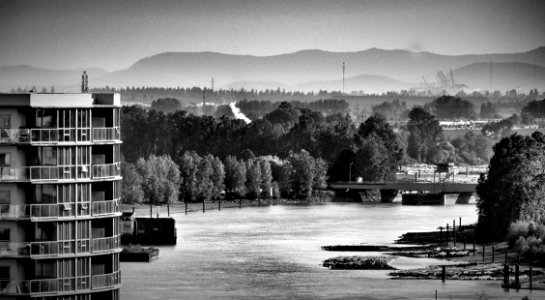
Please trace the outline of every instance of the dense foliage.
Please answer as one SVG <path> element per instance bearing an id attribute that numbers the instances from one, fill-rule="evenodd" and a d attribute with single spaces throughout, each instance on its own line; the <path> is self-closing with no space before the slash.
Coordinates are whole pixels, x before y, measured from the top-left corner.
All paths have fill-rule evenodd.
<path id="1" fill-rule="evenodd" d="M 480 178 L 477 190 L 479 197 L 477 205 L 479 216 L 477 231 L 480 238 L 484 240 L 500 240 L 505 236 L 510 224 L 518 220 L 542 220 L 545 212 L 544 206 L 545 192 L 545 137 L 541 132 L 536 132 L 530 136 L 523 136 L 515 134 L 502 139 L 499 143 L 494 146 L 494 154 L 490 162 L 488 173 Z"/>
<path id="2" fill-rule="evenodd" d="M 409 133 L 407 153 L 410 157 L 419 161 L 429 163 L 433 163 L 442 161 L 438 157 L 441 144 L 444 139 L 442 130 L 437 119 L 431 114 L 421 107 L 414 107 L 409 114 L 409 121 L 407 126 Z"/>
<path id="3" fill-rule="evenodd" d="M 458 97 L 448 96 L 441 96 L 430 103 L 425 105 L 424 108 L 434 115 L 441 119 L 472 119 L 476 118 L 476 115 L 473 103 L 462 99 Z"/>

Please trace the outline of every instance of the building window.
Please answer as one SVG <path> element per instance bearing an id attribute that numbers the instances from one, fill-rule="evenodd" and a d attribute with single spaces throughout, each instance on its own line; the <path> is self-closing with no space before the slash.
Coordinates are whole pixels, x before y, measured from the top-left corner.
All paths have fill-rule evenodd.
<path id="1" fill-rule="evenodd" d="M 0 213 L 4 213 L 9 212 L 10 206 L 10 191 L 0 191 Z"/>
<path id="2" fill-rule="evenodd" d="M 7 286 L 11 278 L 10 277 L 10 266 L 0 266 L 0 288 L 3 289 Z"/>
<path id="3" fill-rule="evenodd" d="M 11 118 L 10 115 L 7 115 L 4 114 L 0 115 L 0 129 L 10 129 L 11 127 L 11 121 L 10 123 Z"/>
<path id="4" fill-rule="evenodd" d="M 8 228 L 0 228 L 0 241 L 10 241 L 10 229 Z"/>
<path id="5" fill-rule="evenodd" d="M 6 166 L 10 166 L 11 164 L 11 154 L 9 153 L 0 153 L 0 167 Z"/>

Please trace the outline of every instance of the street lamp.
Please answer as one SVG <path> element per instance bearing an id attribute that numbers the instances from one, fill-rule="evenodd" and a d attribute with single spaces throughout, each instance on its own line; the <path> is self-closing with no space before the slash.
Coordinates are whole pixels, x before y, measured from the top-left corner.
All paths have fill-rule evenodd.
<path id="1" fill-rule="evenodd" d="M 349 165 L 349 182 L 350 184 L 352 180 L 351 179 L 351 171 L 352 165 L 355 163 L 351 162 Z"/>

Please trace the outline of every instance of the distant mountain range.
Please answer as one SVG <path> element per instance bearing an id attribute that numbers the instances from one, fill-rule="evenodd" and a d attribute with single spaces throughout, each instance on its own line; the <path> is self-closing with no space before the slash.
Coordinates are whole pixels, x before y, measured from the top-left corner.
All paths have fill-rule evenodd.
<path id="1" fill-rule="evenodd" d="M 184 52 L 158 54 L 138 61 L 128 69 L 110 72 L 99 69 L 87 69 L 90 87 L 112 86 L 116 87 L 135 86 L 185 87 L 200 86 L 210 87 L 211 77 L 216 81 L 216 87 L 256 89 L 281 88 L 296 90 L 342 90 L 342 62 L 346 64 L 345 91 L 361 90 L 368 92 L 405 89 L 421 86 L 422 78 L 429 82 L 434 82 L 437 71 L 448 72 L 452 69 L 456 82 L 467 84 L 469 89 L 490 89 L 490 63 L 492 59 L 492 80 L 493 88 L 502 90 L 519 87 L 525 90 L 533 87 L 534 60 L 536 65 L 536 82 L 540 88 L 545 88 L 545 46 L 528 52 L 505 54 L 460 55 L 456 56 L 442 55 L 426 52 L 413 52 L 402 50 L 384 50 L 375 48 L 356 52 L 332 52 L 317 50 L 306 50 L 287 54 L 267 56 L 234 55 L 211 52 L 188 53 Z M 78 89 L 82 70 L 49 70 L 20 65 L 18 66 L 0 67 L 0 89 L 5 91 L 15 87 L 48 86 L 54 85 L 58 89 Z"/>

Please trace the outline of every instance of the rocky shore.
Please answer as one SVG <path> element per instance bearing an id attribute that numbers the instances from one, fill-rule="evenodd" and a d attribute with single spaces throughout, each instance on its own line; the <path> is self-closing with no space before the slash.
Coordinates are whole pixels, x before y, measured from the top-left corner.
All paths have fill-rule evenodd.
<path id="1" fill-rule="evenodd" d="M 339 270 L 397 270 L 388 264 L 391 258 L 387 257 L 377 257 L 355 256 L 339 256 L 337 257 L 328 259 L 323 262 L 323 266 L 330 269 Z"/>

